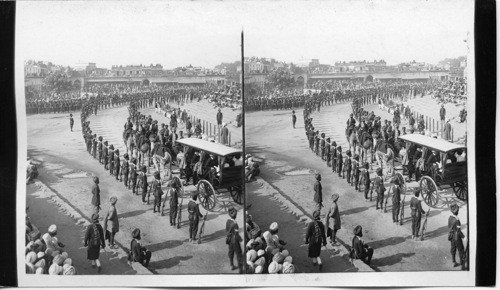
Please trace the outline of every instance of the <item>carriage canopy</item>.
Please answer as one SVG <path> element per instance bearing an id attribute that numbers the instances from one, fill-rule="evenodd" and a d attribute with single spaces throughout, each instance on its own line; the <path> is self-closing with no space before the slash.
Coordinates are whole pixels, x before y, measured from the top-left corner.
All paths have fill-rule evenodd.
<path id="1" fill-rule="evenodd" d="M 212 142 L 197 138 L 186 138 L 180 139 L 175 141 L 184 145 L 208 152 L 221 157 L 224 157 L 237 154 L 243 154 L 241 149 L 234 148 L 224 145 Z"/>
<path id="2" fill-rule="evenodd" d="M 444 153 L 446 153 L 457 150 L 462 149 L 466 150 L 466 146 L 449 142 L 441 139 L 438 139 L 423 135 L 419 134 L 409 134 L 403 135 L 398 137 L 406 142 L 410 142 L 419 145 Z"/>

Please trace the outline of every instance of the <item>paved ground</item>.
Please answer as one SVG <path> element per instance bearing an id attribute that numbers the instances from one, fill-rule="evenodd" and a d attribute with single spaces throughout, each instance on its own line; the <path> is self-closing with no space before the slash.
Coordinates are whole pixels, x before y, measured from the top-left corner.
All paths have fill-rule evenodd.
<path id="1" fill-rule="evenodd" d="M 382 271 L 453 270 L 447 238 L 447 220 L 449 216 L 448 204 L 453 201 L 458 202 L 461 208 L 460 217 L 462 224 L 467 224 L 467 216 L 466 205 L 449 194 L 444 194 L 437 208 L 431 210 L 428 221 L 428 228 L 425 241 L 415 241 L 411 239 L 411 224 L 408 207 L 406 210 L 404 226 L 400 226 L 392 223 L 391 206 L 387 207 L 389 212 L 384 214 L 375 210 L 375 202 L 367 202 L 362 195 L 347 184 L 345 180 L 333 175 L 330 168 L 309 150 L 305 134 L 301 110 L 297 110 L 297 129 L 292 128 L 291 111 L 275 111 L 246 113 L 246 151 L 261 159 L 261 177 L 271 184 L 277 191 L 304 212 L 310 215 L 313 211 L 313 192 L 314 174 L 320 172 L 323 178 L 324 206 L 329 207 L 331 203 L 330 196 L 335 192 L 340 194 L 339 204 L 342 223 L 342 228 L 338 234 L 342 244 L 351 244 L 352 230 L 358 224 L 363 226 L 365 242 L 376 250 L 372 263 L 375 270 Z M 321 118 L 314 116 L 316 128 L 327 128 L 336 141 L 345 148 L 344 125 L 350 111 L 350 104 L 345 103 L 322 109 Z M 261 218 L 267 223 L 268 215 L 257 214 L 258 206 L 252 206 L 250 213 L 256 212 L 254 217 L 258 223 Z M 248 186 L 247 201 L 254 199 L 253 187 Z M 406 204 L 409 203 L 411 192 L 407 192 Z M 290 229 L 283 228 L 279 231 L 283 234 Z M 416 183 L 408 184 L 408 188 L 415 187 Z M 303 239 L 303 236 L 296 236 L 295 239 Z M 278 212 L 280 207 L 273 207 Z"/>
<path id="2" fill-rule="evenodd" d="M 219 202 L 214 211 L 209 212 L 202 244 L 188 243 L 188 227 L 187 216 L 184 209 L 181 229 L 170 228 L 167 207 L 163 218 L 152 213 L 152 204 L 143 205 L 139 196 L 134 196 L 131 192 L 109 175 L 97 161 L 90 158 L 86 151 L 79 122 L 80 114 L 74 114 L 75 122 L 74 132 L 70 132 L 68 116 L 61 114 L 28 116 L 28 156 L 39 162 L 40 181 L 58 195 L 64 202 L 77 210 L 88 221 L 92 210 L 90 205 L 91 197 L 92 175 L 100 176 L 101 200 L 103 211 L 109 207 L 109 198 L 114 195 L 118 197 L 117 209 L 120 221 L 120 231 L 115 237 L 120 247 L 128 249 L 131 238 L 131 231 L 137 227 L 142 229 L 143 244 L 154 253 L 149 267 L 155 273 L 166 274 L 209 273 L 238 273 L 230 270 L 227 255 L 227 247 L 225 243 L 225 223 L 228 218 L 227 209 L 229 205 L 235 205 L 227 193 L 218 196 Z M 128 113 L 126 108 L 119 107 L 102 111 L 91 118 L 91 126 L 97 134 L 102 134 L 120 148 L 122 129 Z M 44 200 L 37 200 L 31 214 L 46 216 L 47 223 L 59 221 L 61 213 L 52 211 L 46 212 L 42 204 Z M 187 200 L 194 187 L 185 187 L 183 208 L 187 208 Z M 66 242 L 68 249 L 81 252 L 81 241 L 76 244 Z M 243 225 L 243 217 L 241 207 L 236 205 L 239 213 L 238 224 Z M 63 225 L 70 220 L 62 220 Z M 206 213 L 202 208 L 202 214 Z"/>

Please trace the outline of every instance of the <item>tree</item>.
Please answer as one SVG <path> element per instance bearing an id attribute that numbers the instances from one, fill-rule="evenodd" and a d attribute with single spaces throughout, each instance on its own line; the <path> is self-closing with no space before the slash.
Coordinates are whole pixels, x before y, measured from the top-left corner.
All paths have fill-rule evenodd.
<path id="1" fill-rule="evenodd" d="M 269 73 L 266 80 L 269 85 L 273 88 L 278 88 L 279 90 L 283 90 L 283 89 L 292 87 L 296 84 L 293 77 L 289 71 L 284 69 L 276 69 Z"/>
<path id="2" fill-rule="evenodd" d="M 46 77 L 43 80 L 43 86 L 46 90 L 51 91 L 58 93 L 64 92 L 73 89 L 72 83 L 69 79 L 67 75 L 61 72 L 57 72 L 50 74 Z"/>

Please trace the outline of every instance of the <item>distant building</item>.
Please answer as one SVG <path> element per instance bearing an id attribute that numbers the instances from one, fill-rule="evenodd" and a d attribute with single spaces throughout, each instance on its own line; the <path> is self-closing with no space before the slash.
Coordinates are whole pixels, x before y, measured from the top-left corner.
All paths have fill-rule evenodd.
<path id="1" fill-rule="evenodd" d="M 319 66 L 319 59 L 303 59 L 294 64 L 298 67 L 305 68 L 309 68 L 317 66 Z"/>
<path id="2" fill-rule="evenodd" d="M 112 66 L 111 72 L 113 76 L 125 77 L 132 77 L 153 76 L 161 76 L 163 73 L 163 68 L 160 64 L 147 66 L 143 66 L 142 64 L 140 65 Z"/>

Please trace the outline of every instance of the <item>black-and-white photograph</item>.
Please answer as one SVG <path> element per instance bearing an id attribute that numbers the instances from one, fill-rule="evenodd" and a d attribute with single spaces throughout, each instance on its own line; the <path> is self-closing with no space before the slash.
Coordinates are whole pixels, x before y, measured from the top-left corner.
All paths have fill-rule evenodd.
<path id="1" fill-rule="evenodd" d="M 247 217 L 246 246 L 249 273 L 261 274 L 434 271 L 470 271 L 469 239 L 470 235 L 468 151 L 468 112 L 474 97 L 468 87 L 470 76 L 470 46 L 472 42 L 473 1 L 360 1 L 331 1 L 312 7 L 304 3 L 290 6 L 268 5 L 268 14 L 278 10 L 285 16 L 277 24 L 264 16 L 256 17 L 255 26 L 245 31 L 245 132 Z M 421 281 L 419 285 L 435 282 Z"/>
<path id="2" fill-rule="evenodd" d="M 18 49 L 22 55 L 24 70 L 24 96 L 17 96 L 25 104 L 27 145 L 26 174 L 26 210 L 25 257 L 26 273 L 36 280 L 38 275 L 237 274 L 243 271 L 244 194 L 243 190 L 244 160 L 242 141 L 241 45 L 241 27 L 230 26 L 230 15 L 225 16 L 210 3 L 114 2 L 47 2 L 18 2 Z"/>
<path id="3" fill-rule="evenodd" d="M 209 287 L 268 286 L 369 286 L 471 286 L 475 284 L 477 236 L 476 198 L 474 0 L 282 1 L 22 1 L 15 4 L 15 74 L 18 153 L 17 188 L 17 269 L 19 286 Z"/>

